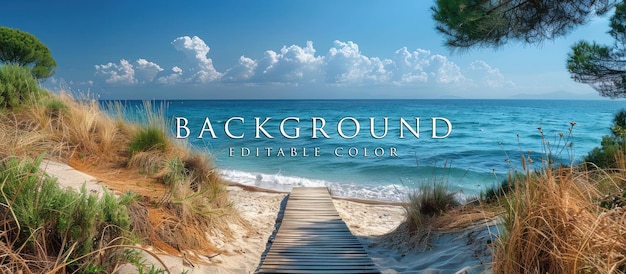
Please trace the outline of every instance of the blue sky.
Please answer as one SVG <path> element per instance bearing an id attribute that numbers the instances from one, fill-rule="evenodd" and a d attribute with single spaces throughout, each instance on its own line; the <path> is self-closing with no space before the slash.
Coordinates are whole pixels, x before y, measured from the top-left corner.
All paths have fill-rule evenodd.
<path id="1" fill-rule="evenodd" d="M 285 98 L 507 98 L 520 94 L 529 94 L 538 98 L 550 93 L 577 94 L 583 97 L 600 98 L 591 87 L 572 81 L 565 68 L 565 59 L 571 45 L 581 39 L 595 40 L 601 43 L 610 43 L 607 18 L 598 18 L 567 36 L 538 46 L 513 43 L 499 49 L 477 49 L 464 52 L 453 52 L 443 46 L 444 37 L 435 31 L 430 9 L 434 1 L 274 1 L 267 1 L 26 1 L 11 1 L 2 5 L 5 11 L 0 19 L 0 25 L 19 29 L 33 34 L 49 47 L 58 64 L 56 75 L 43 84 L 54 89 L 64 87 L 76 92 L 88 92 L 109 99 L 230 99 Z"/>

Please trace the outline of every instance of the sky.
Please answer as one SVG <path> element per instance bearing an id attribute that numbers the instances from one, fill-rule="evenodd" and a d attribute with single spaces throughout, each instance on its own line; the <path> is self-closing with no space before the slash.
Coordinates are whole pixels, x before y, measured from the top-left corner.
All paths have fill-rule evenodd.
<path id="1" fill-rule="evenodd" d="M 43 85 L 53 90 L 61 89 L 98 96 L 103 99 L 343 99 L 498 98 L 532 98 L 562 97 L 601 98 L 590 86 L 573 82 L 565 67 L 566 57 L 572 44 L 583 39 L 609 44 L 608 17 L 595 19 L 565 37 L 535 45 L 512 43 L 498 49 L 474 49 L 467 51 L 452 51 L 444 46 L 444 37 L 435 30 L 431 9 L 434 0 L 392 1 L 351 0 L 335 1 L 285 1 L 281 0 L 231 1 L 35 1 L 3 2 L 3 11 L 15 10 L 20 12 L 4 12 L 0 20 L 0 25 L 32 33 L 49 48 L 58 65 L 54 76 L 44 81 Z"/>

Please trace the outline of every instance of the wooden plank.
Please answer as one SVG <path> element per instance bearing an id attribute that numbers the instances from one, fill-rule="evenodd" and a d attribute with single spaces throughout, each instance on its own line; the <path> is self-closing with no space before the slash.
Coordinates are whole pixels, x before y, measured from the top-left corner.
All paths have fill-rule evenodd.
<path id="1" fill-rule="evenodd" d="M 256 273 L 380 273 L 357 238 L 352 235 L 347 226 L 339 216 L 335 208 L 327 189 L 323 187 L 317 188 L 294 187 L 287 200 L 285 209 L 282 213 L 282 219 L 276 222 L 281 224 L 276 234 L 269 239 L 270 247 L 267 253 L 262 255 L 260 266 Z"/>
<path id="2" fill-rule="evenodd" d="M 287 269 L 265 269 L 267 270 L 262 269 L 256 273 L 274 273 L 279 274 L 283 273 L 292 274 L 318 274 L 337 273 L 337 271 L 319 270 L 313 270 L 309 269 L 305 270 Z M 357 274 L 380 273 L 380 271 L 376 270 L 340 270 L 342 271 L 338 273 L 347 274 Z"/>

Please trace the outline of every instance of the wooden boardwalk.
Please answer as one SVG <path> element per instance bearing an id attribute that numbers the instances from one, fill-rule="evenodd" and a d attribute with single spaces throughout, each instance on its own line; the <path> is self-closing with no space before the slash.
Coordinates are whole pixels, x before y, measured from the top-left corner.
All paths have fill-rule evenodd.
<path id="1" fill-rule="evenodd" d="M 271 248 L 261 257 L 261 265 L 256 273 L 380 273 L 358 240 L 350 231 L 337 212 L 327 189 L 323 187 L 314 188 L 306 187 L 294 187 L 288 198 L 286 207 L 283 214 L 282 222 L 274 238 L 270 238 Z"/>

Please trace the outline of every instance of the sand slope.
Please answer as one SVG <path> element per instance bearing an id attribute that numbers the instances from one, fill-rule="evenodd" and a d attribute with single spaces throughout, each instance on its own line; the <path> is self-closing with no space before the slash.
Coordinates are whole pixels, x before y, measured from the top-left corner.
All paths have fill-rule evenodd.
<path id="1" fill-rule="evenodd" d="M 382 204 L 370 204 L 344 200 L 334 199 L 335 207 L 354 235 L 358 238 L 381 271 L 386 273 L 481 273 L 487 268 L 491 260 L 489 244 L 494 241 L 498 226 L 494 222 L 477 225 L 460 230 L 432 233 L 426 244 L 416 245 L 403 233 L 392 233 L 405 219 L 405 211 L 401 206 Z M 272 234 L 281 203 L 287 194 L 255 191 L 237 186 L 229 186 L 228 191 L 234 206 L 245 219 L 249 221 L 255 232 L 251 234 L 242 231 L 235 236 L 235 240 L 227 243 L 223 242 L 215 243 L 226 252 L 208 257 L 203 255 L 204 262 L 191 263 L 185 256 L 172 256 L 147 247 L 151 252 L 159 254 L 159 259 L 164 262 L 171 273 L 244 273 L 253 273 L 258 266 L 261 254 L 265 251 L 268 237 Z M 79 189 L 85 184 L 87 191 L 100 194 L 105 186 L 94 177 L 76 170 L 66 164 L 46 160 L 40 167 L 50 175 L 57 178 L 61 186 Z M 117 273 L 136 273 L 136 268 L 125 264 Z M 161 267 L 157 259 L 145 253 L 146 263 Z"/>

